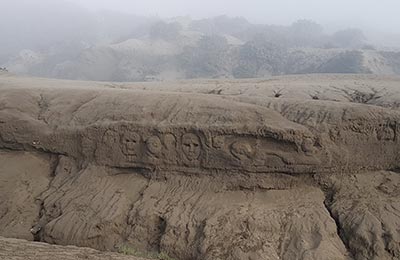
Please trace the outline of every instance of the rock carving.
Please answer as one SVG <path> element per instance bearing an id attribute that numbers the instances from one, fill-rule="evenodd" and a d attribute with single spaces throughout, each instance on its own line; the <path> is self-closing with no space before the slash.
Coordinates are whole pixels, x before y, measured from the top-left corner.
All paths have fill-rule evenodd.
<path id="1" fill-rule="evenodd" d="M 201 145 L 200 138 L 196 135 L 191 133 L 187 133 L 182 136 L 182 149 L 185 156 L 189 161 L 193 161 L 197 160 L 200 156 L 201 152 Z"/>

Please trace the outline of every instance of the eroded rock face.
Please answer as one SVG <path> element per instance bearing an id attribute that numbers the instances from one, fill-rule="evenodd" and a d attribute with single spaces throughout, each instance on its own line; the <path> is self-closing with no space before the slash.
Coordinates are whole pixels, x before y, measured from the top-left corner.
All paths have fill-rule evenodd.
<path id="1" fill-rule="evenodd" d="M 333 215 L 337 220 L 341 231 L 341 235 L 355 259 L 365 260 L 368 259 L 400 259 L 400 234 L 398 228 L 400 224 L 400 175 L 395 172 L 381 171 L 383 172 L 373 172 L 348 176 L 341 179 L 333 177 L 333 184 L 331 196 L 327 203 Z"/>
<path id="2" fill-rule="evenodd" d="M 51 243 L 62 244 L 66 241 L 73 241 L 78 245 L 110 250 L 119 244 L 127 243 L 143 250 L 159 250 L 181 259 L 279 259 L 292 259 L 297 255 L 307 255 L 311 259 L 331 259 L 332 255 L 339 259 L 347 259 L 347 252 L 336 232 L 336 225 L 324 205 L 325 196 L 318 188 L 303 184 L 296 178 L 278 174 L 273 176 L 244 175 L 241 179 L 234 179 L 234 175 L 222 176 L 189 176 L 172 172 L 150 179 L 132 170 L 111 170 L 106 168 L 92 166 L 79 172 L 72 172 L 65 166 L 69 164 L 64 157 L 61 162 L 51 186 L 43 195 L 44 200 L 42 222 L 46 224 L 41 234 L 41 240 Z"/>
<path id="3" fill-rule="evenodd" d="M 1 235 L 11 237 L 25 239 L 32 239 L 32 235 L 30 231 L 31 227 L 37 223 L 40 209 L 40 201 L 38 199 L 43 191 L 47 189 L 51 179 L 51 157 L 35 153 L 21 152 L 0 151 L 0 224 Z"/>
<path id="4" fill-rule="evenodd" d="M 398 113 L 380 108 L 369 108 L 369 114 L 365 113 L 364 106 L 328 104 L 321 108 L 326 111 L 324 129 L 309 126 L 314 114 L 319 115 L 319 110 L 314 112 L 307 107 L 320 105 L 296 103 L 292 100 L 284 101 L 268 101 L 268 99 L 248 98 L 233 102 L 222 99 L 195 96 L 132 91 L 109 91 L 93 89 L 84 89 L 82 94 L 90 97 L 89 101 L 74 100 L 72 94 L 77 89 L 46 89 L 39 95 L 31 89 L 5 89 L 2 102 L 10 103 L 15 96 L 24 95 L 26 107 L 23 114 L 16 115 L 13 110 L 21 112 L 16 103 L 10 105 L 1 113 L 6 122 L 0 125 L 1 134 L 0 145 L 5 148 L 42 150 L 56 154 L 64 154 L 85 162 L 114 167 L 140 167 L 150 169 L 197 171 L 224 170 L 243 170 L 251 172 L 272 172 L 305 173 L 360 170 L 366 168 L 373 170 L 385 169 L 398 167 L 399 157 L 398 147 L 399 139 Z M 153 102 L 163 102 L 163 108 L 153 108 Z M 68 104 L 58 99 L 59 95 L 71 100 Z M 140 102 L 131 104 L 122 102 L 126 100 L 137 100 Z M 299 109 L 304 110 L 304 114 L 293 113 Z M 375 150 L 386 156 L 375 156 Z M 186 103 L 191 106 L 182 112 Z M 115 103 L 113 99 L 121 99 L 121 103 Z M 283 113 L 283 116 L 271 109 Z M 307 120 L 302 120 L 307 115 Z"/>
<path id="5" fill-rule="evenodd" d="M 58 96 L 72 94 L 63 90 L 47 89 L 36 98 L 31 90 L 17 90 L 18 95 L 31 96 L 30 104 L 29 109 L 24 116 L 27 120 L 18 120 L 8 109 L 2 112 L 5 117 L 10 119 L 0 126 L 1 132 L 1 146 L 13 148 L 42 150 L 57 154 L 64 154 L 85 162 L 114 167 L 139 167 L 149 169 L 175 170 L 186 171 L 239 170 L 262 172 L 311 172 L 330 165 L 325 146 L 313 146 L 315 138 L 304 126 L 292 123 L 270 109 L 240 103 L 236 105 L 231 102 L 217 99 L 213 100 L 186 95 L 180 96 L 173 94 L 159 94 L 131 91 L 120 91 L 115 98 L 112 91 L 85 90 L 85 95 L 94 96 L 88 103 L 81 104 L 77 99 L 65 104 L 56 103 Z M 123 100 L 140 100 L 140 103 L 126 104 L 126 108 L 112 100 L 117 97 Z M 152 100 L 163 103 L 163 108 L 156 108 L 148 115 L 141 112 L 152 109 Z M 6 91 L 3 99 L 7 102 L 15 95 L 14 90 Z M 62 115 L 64 111 L 72 111 L 75 107 L 79 108 L 70 115 Z M 102 108 L 97 112 L 97 107 L 112 106 L 111 111 Z M 186 103 L 190 104 L 189 110 L 182 112 Z M 25 135 L 26 131 L 33 132 L 30 136 Z M 304 150 L 307 140 L 309 145 Z"/>
<path id="6" fill-rule="evenodd" d="M 61 87 L 52 87 L 53 82 L 41 81 L 41 86 L 27 86 L 8 76 L 0 85 L 0 193 L 0 235 L 36 240 L 55 244 L 84 246 L 104 250 L 115 250 L 121 245 L 128 245 L 143 251 L 165 252 L 177 259 L 389 259 L 399 259 L 399 182 L 398 173 L 387 171 L 399 168 L 399 112 L 393 109 L 354 103 L 264 97 L 260 95 L 210 95 L 166 92 L 132 89 L 112 89 L 75 82 L 60 82 Z"/>

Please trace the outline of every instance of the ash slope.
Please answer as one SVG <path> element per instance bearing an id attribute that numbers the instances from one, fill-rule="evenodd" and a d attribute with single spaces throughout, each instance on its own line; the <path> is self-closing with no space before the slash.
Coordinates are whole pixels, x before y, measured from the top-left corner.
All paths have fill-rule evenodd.
<path id="1" fill-rule="evenodd" d="M 64 260 L 79 260 L 83 259 L 90 260 L 107 260 L 111 259 L 120 260 L 144 260 L 146 259 L 130 256 L 126 256 L 113 253 L 106 253 L 87 248 L 80 248 L 72 246 L 68 246 L 64 247 L 60 246 L 50 245 L 42 243 L 36 243 L 15 239 L 8 239 L 0 237 L 0 259 L 5 260 L 28 260 L 32 259 L 39 260 L 51 260 L 55 259 Z"/>
<path id="2" fill-rule="evenodd" d="M 168 84 L 152 83 L 122 84 L 19 78 L 3 74 L 0 78 L 0 174 L 0 194 L 3 199 L 0 205 L 0 235 L 36 240 L 63 245 L 70 244 L 114 251 L 121 244 L 144 250 L 165 252 L 177 259 L 398 259 L 400 255 L 400 234 L 397 228 L 400 221 L 399 190 L 399 143 L 398 78 L 352 75 L 324 75 L 279 77 L 266 80 L 218 81 L 187 81 Z"/>

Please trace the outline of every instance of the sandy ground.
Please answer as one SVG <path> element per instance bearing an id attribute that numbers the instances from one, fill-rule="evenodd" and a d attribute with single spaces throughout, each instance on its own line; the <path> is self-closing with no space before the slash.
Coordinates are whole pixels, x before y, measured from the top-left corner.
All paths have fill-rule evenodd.
<path id="1" fill-rule="evenodd" d="M 175 259 L 375 259 L 400 259 L 400 181 L 398 171 L 400 167 L 399 130 L 400 78 L 365 75 L 306 75 L 235 81 L 204 80 L 163 83 L 111 83 L 66 81 L 16 77 L 6 74 L 0 76 L 0 229 L 1 236 L 40 241 L 60 245 L 74 245 L 112 251 L 121 246 L 128 246 L 143 251 L 164 252 Z"/>
<path id="2" fill-rule="evenodd" d="M 0 237 L 0 259 L 5 260 L 52 260 L 56 259 L 63 260 L 80 260 L 82 259 L 89 260 L 144 260 L 145 259 L 131 256 L 125 256 L 121 254 L 102 252 L 87 248 L 80 248 L 72 246 L 61 246 L 49 245 L 44 243 L 30 242 L 24 240 L 10 239 Z"/>

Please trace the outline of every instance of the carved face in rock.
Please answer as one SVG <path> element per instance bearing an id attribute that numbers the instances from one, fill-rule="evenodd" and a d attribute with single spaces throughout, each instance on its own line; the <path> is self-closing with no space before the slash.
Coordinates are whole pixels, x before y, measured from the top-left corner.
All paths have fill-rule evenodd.
<path id="1" fill-rule="evenodd" d="M 378 140 L 383 141 L 392 141 L 396 138 L 394 129 L 389 126 L 384 126 L 384 127 L 378 130 L 377 132 L 377 136 Z"/>
<path id="2" fill-rule="evenodd" d="M 250 159 L 253 157 L 254 153 L 254 151 L 250 144 L 244 141 L 237 141 L 231 145 L 231 152 L 237 159 L 242 160 Z"/>
<path id="3" fill-rule="evenodd" d="M 306 138 L 303 142 L 301 146 L 302 150 L 306 153 L 315 153 L 317 150 L 315 146 L 314 148 L 314 140 L 310 138 Z"/>
<path id="4" fill-rule="evenodd" d="M 125 155 L 136 157 L 139 153 L 140 147 L 140 141 L 141 139 L 139 134 L 135 132 L 126 132 L 122 137 L 123 151 Z"/>
<path id="5" fill-rule="evenodd" d="M 147 150 L 150 154 L 155 156 L 157 157 L 161 155 L 162 149 L 162 144 L 160 138 L 156 136 L 151 136 L 153 137 L 149 137 L 146 141 L 146 146 Z"/>
<path id="6" fill-rule="evenodd" d="M 225 140 L 224 136 L 217 136 L 213 138 L 213 147 L 219 149 L 223 148 L 225 144 Z"/>
<path id="7" fill-rule="evenodd" d="M 197 135 L 190 133 L 188 133 L 182 136 L 182 148 L 183 152 L 188 160 L 191 161 L 197 160 L 200 156 L 201 152 L 201 144 L 200 139 Z"/>
<path id="8" fill-rule="evenodd" d="M 107 144 L 108 145 L 112 145 L 118 143 L 119 135 L 116 131 L 112 130 L 107 130 L 104 134 L 103 138 L 103 142 Z"/>
<path id="9" fill-rule="evenodd" d="M 175 136 L 171 134 L 166 134 L 164 137 L 164 143 L 168 150 L 174 149 L 176 148 L 176 144 L 177 142 Z"/>

